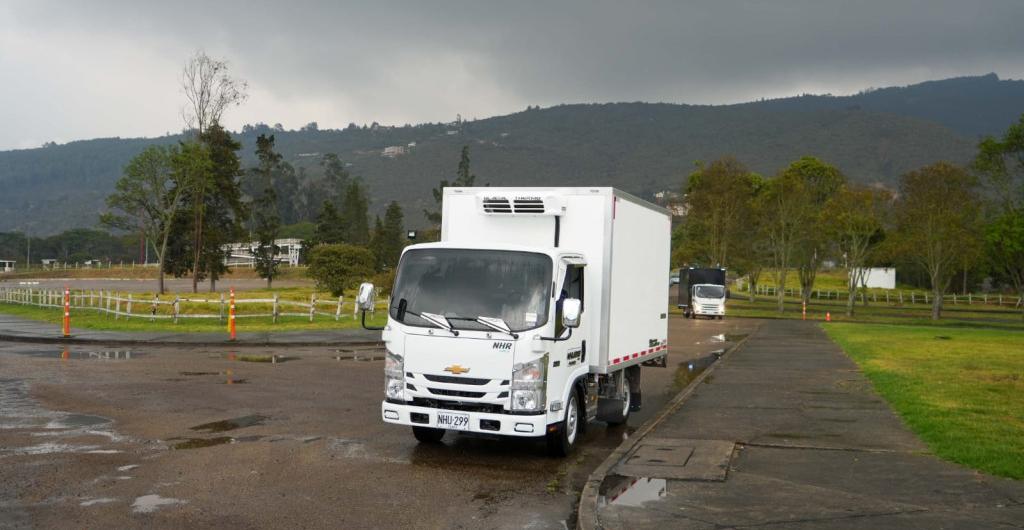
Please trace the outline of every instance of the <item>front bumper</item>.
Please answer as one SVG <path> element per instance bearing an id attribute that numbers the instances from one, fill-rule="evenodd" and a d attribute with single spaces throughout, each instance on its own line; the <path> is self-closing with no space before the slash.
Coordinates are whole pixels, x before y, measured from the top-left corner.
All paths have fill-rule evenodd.
<path id="1" fill-rule="evenodd" d="M 415 426 L 436 428 L 437 422 L 437 412 L 442 411 L 454 414 L 465 414 L 469 416 L 469 427 L 468 432 L 497 435 L 525 437 L 536 437 L 545 435 L 548 426 L 546 413 L 542 412 L 535 415 L 519 415 L 486 413 L 433 408 L 399 404 L 382 401 L 382 419 L 387 423 Z M 423 414 L 425 421 L 412 421 L 413 414 Z M 491 428 L 484 428 L 481 422 L 490 422 Z"/>

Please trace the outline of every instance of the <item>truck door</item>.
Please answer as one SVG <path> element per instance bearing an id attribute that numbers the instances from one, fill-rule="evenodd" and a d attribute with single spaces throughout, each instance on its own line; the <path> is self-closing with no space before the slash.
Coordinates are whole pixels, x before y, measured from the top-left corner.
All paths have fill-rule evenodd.
<path id="1" fill-rule="evenodd" d="M 581 301 L 582 308 L 580 326 L 574 330 L 569 340 L 554 342 L 551 349 L 549 387 L 551 401 L 560 400 L 567 397 L 567 389 L 565 385 L 570 384 L 579 374 L 589 372 L 587 356 L 591 353 L 586 351 L 586 340 L 594 315 L 588 309 L 586 298 L 586 264 L 578 259 L 563 259 L 559 268 L 559 278 L 554 317 L 556 337 L 561 337 L 567 332 L 562 323 L 562 301 L 567 298 L 575 298 Z"/>

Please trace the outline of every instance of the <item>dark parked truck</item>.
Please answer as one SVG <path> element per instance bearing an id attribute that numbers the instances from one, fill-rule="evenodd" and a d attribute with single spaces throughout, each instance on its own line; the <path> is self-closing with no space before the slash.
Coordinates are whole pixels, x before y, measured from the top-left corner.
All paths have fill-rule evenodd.
<path id="1" fill-rule="evenodd" d="M 722 319 L 725 313 L 725 301 L 727 296 L 726 283 L 726 268 L 703 268 L 685 267 L 680 270 L 680 281 L 678 291 L 678 307 L 683 309 L 685 317 L 694 318 L 700 316 Z"/>

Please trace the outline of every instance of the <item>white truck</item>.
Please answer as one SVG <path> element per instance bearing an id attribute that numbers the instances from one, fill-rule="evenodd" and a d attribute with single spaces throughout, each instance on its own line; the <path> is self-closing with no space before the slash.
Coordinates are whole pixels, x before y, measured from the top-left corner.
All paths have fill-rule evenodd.
<path id="1" fill-rule="evenodd" d="M 448 430 L 516 437 L 546 437 L 550 453 L 564 456 L 573 448 L 586 424 L 594 419 L 621 425 L 640 404 L 640 365 L 666 365 L 668 285 L 664 279 L 669 267 L 670 221 L 668 211 L 613 188 L 593 188 L 444 188 L 440 242 L 412 245 L 403 250 L 390 298 L 388 319 L 381 336 L 386 349 L 385 398 L 380 406 L 383 422 L 410 426 L 419 442 L 437 443 Z M 373 284 L 362 284 L 357 302 L 365 310 L 373 304 Z"/>

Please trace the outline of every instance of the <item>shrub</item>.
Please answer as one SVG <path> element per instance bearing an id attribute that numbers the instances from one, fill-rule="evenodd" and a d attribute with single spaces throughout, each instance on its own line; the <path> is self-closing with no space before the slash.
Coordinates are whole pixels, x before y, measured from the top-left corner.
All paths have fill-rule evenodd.
<path id="1" fill-rule="evenodd" d="M 311 249 L 309 259 L 308 275 L 315 280 L 319 289 L 330 291 L 333 296 L 342 296 L 345 290 L 356 288 L 361 282 L 370 278 L 374 273 L 375 258 L 372 252 L 366 248 L 345 244 L 324 244 Z"/>

